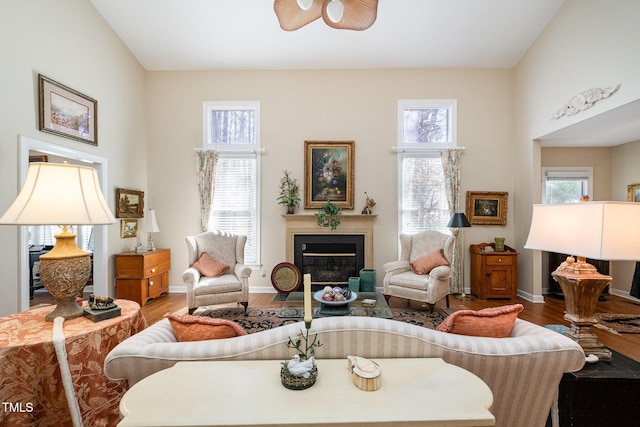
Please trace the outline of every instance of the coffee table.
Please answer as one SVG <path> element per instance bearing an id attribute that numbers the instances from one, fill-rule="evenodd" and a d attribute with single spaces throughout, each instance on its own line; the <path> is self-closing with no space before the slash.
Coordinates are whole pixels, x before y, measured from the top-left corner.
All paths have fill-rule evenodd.
<path id="1" fill-rule="evenodd" d="M 299 392 L 282 387 L 280 380 L 280 360 L 215 361 L 180 362 L 170 368 L 160 371 L 135 384 L 125 395 L 120 404 L 120 412 L 123 418 L 118 427 L 163 426 L 195 426 L 280 425 L 291 427 L 308 425 L 415 426 L 495 426 L 495 419 L 489 410 L 493 401 L 492 392 L 482 380 L 470 372 L 437 358 L 401 358 L 395 359 L 376 359 L 382 370 L 382 386 L 378 391 L 365 392 L 353 385 L 346 359 L 318 359 L 318 380 L 311 388 Z"/>
<path id="2" fill-rule="evenodd" d="M 313 317 L 341 316 L 351 315 L 354 316 L 365 316 L 392 319 L 393 315 L 382 293 L 378 292 L 357 292 L 358 298 L 351 303 L 337 306 L 331 306 L 322 304 L 315 300 L 312 301 Z M 295 292 L 288 295 L 287 299 L 283 303 L 278 315 L 279 317 L 298 318 L 302 318 L 304 314 L 303 310 L 304 300 L 304 294 L 301 292 Z M 375 306 L 366 306 L 362 300 L 375 300 Z"/>

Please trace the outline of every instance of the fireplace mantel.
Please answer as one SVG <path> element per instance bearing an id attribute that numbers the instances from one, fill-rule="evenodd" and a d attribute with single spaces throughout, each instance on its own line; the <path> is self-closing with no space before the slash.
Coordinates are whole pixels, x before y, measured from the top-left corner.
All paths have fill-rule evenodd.
<path id="1" fill-rule="evenodd" d="M 294 236 L 302 234 L 315 235 L 329 234 L 340 235 L 354 235 L 352 234 L 364 235 L 365 258 L 364 260 L 366 269 L 373 269 L 373 224 L 377 215 L 341 215 L 341 221 L 336 230 L 332 230 L 328 227 L 317 225 L 316 215 L 312 214 L 286 214 L 282 216 L 285 221 L 286 261 L 294 263 Z"/>

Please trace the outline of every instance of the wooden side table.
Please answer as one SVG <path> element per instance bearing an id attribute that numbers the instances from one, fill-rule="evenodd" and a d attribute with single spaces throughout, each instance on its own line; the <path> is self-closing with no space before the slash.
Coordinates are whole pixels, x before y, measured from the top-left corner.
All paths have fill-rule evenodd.
<path id="1" fill-rule="evenodd" d="M 0 318 L 0 401 L 3 405 L 0 409 L 0 426 L 32 426 L 39 425 L 72 426 L 72 420 L 52 339 L 53 323 L 45 321 L 45 316 L 53 310 L 53 306 L 46 306 Z M 85 425 L 98 425 L 111 426 L 116 424 L 119 418 L 118 405 L 127 388 L 126 381 L 111 381 L 104 376 L 103 367 L 105 356 L 121 341 L 143 330 L 147 325 L 139 305 L 133 301 L 115 300 L 116 304 L 121 308 L 121 316 L 98 322 L 94 322 L 84 317 L 66 320 L 63 325 L 66 353 L 77 400 Z"/>
<path id="2" fill-rule="evenodd" d="M 485 247 L 496 248 L 493 243 L 470 244 L 471 260 L 471 293 L 481 299 L 494 298 L 502 298 L 515 299 L 517 295 L 517 258 L 518 252 L 509 246 L 505 246 L 505 251 L 486 251 Z"/>
<path id="3" fill-rule="evenodd" d="M 142 307 L 151 299 L 167 294 L 169 285 L 168 273 L 170 269 L 170 249 L 160 249 L 141 253 L 133 251 L 114 255 L 115 259 L 116 298 L 129 299 L 138 302 Z"/>

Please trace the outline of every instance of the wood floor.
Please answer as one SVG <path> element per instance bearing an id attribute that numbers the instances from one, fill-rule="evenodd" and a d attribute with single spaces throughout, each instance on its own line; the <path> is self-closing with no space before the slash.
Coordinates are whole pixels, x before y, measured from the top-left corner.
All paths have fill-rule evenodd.
<path id="1" fill-rule="evenodd" d="M 560 296 L 546 295 L 544 304 L 530 302 L 520 299 L 516 301 L 502 300 L 460 300 L 451 294 L 450 298 L 450 308 L 454 310 L 467 309 L 478 310 L 483 308 L 503 305 L 515 302 L 521 303 L 525 308 L 519 315 L 519 317 L 537 324 L 552 324 L 569 325 L 563 318 L 565 307 L 564 299 Z M 640 334 L 628 334 L 616 335 L 601 329 L 592 327 L 592 331 L 597 335 L 600 342 L 606 346 L 640 362 Z M 186 294 L 169 294 L 147 303 L 142 310 L 148 323 L 152 324 L 161 319 L 165 313 L 178 311 L 186 306 Z M 598 301 L 595 311 L 623 314 L 640 314 L 640 305 L 626 299 L 614 296 L 607 296 L 604 301 Z M 275 294 L 271 293 L 250 294 L 249 306 L 279 308 L 282 303 L 273 301 Z M 391 298 L 390 307 L 405 307 L 409 305 L 413 308 L 420 309 L 428 309 L 402 299 Z M 47 295 L 41 297 L 37 295 L 32 301 L 32 305 L 50 302 L 51 297 Z M 445 301 L 443 300 L 437 304 L 444 306 Z"/>

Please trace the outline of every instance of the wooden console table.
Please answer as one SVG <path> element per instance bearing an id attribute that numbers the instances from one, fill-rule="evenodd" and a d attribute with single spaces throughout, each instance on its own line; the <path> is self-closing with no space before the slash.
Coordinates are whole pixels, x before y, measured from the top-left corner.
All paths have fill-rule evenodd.
<path id="1" fill-rule="evenodd" d="M 114 255 L 115 259 L 115 267 L 116 297 L 136 301 L 142 306 L 146 304 L 148 300 L 167 294 L 169 289 L 169 284 L 168 273 L 170 269 L 170 249 L 159 249 L 157 250 L 140 253 L 132 251 Z"/>
<path id="2" fill-rule="evenodd" d="M 318 380 L 311 388 L 300 391 L 288 390 L 280 384 L 280 360 L 179 362 L 171 368 L 156 373 L 135 384 L 125 395 L 120 404 L 120 410 L 123 418 L 118 427 L 147 426 L 203 426 L 268 425 L 302 426 L 307 425 L 426 426 L 494 426 L 496 420 L 489 410 L 493 401 L 492 392 L 484 382 L 470 372 L 437 358 L 415 358 L 411 359 L 376 359 L 382 369 L 382 387 L 374 392 L 365 392 L 353 385 L 346 359 L 318 359 Z"/>
<path id="3" fill-rule="evenodd" d="M 26 426 L 45 425 L 71 427 L 72 420 L 52 339 L 53 322 L 45 322 L 45 315 L 53 310 L 54 306 L 46 306 L 0 318 L 0 401 L 3 405 L 0 409 L 0 426 Z M 145 328 L 146 323 L 138 303 L 125 300 L 115 300 L 116 304 L 121 308 L 121 316 L 98 322 L 94 322 L 84 317 L 66 320 L 63 325 L 67 358 L 81 414 L 86 426 L 96 425 L 111 426 L 119 420 L 118 404 L 127 387 L 126 381 L 115 382 L 107 379 L 103 373 L 104 357 L 121 341 Z"/>

